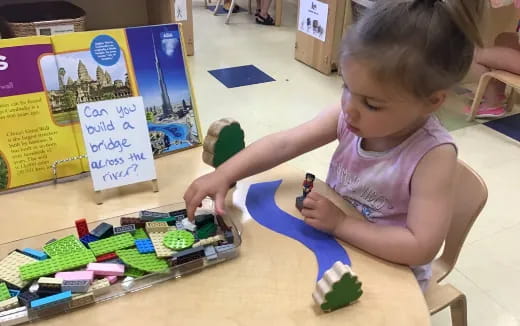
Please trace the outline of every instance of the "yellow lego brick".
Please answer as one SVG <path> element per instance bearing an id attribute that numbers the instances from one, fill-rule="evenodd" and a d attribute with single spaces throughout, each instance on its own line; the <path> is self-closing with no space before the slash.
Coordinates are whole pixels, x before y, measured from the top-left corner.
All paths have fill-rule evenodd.
<path id="1" fill-rule="evenodd" d="M 11 298 L 6 300 L 0 301 L 0 312 L 16 308 L 19 306 L 19 302 L 17 297 L 13 297 Z"/>
<path id="2" fill-rule="evenodd" d="M 154 246 L 156 253 L 157 257 L 163 258 L 164 257 L 170 257 L 176 252 L 171 249 L 167 248 L 163 243 L 166 233 L 149 233 L 150 240 L 151 240 Z"/>
<path id="3" fill-rule="evenodd" d="M 27 281 L 23 281 L 20 277 L 19 267 L 34 262 L 38 262 L 38 260 L 25 255 L 18 252 L 14 251 L 0 261 L 0 280 L 7 282 L 21 288 L 25 287 L 29 282 Z"/>
<path id="4" fill-rule="evenodd" d="M 167 222 L 146 222 L 146 224 L 145 228 L 148 233 L 167 232 L 169 229 Z"/>

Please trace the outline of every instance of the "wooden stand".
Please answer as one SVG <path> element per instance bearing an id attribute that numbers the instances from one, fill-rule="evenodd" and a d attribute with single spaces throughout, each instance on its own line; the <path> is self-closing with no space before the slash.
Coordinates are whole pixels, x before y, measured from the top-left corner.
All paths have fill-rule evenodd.
<path id="1" fill-rule="evenodd" d="M 328 3 L 328 15 L 326 31 L 326 38 L 325 42 L 304 33 L 298 30 L 296 34 L 295 55 L 295 59 L 300 61 L 310 66 L 327 75 L 338 69 L 338 62 L 339 52 L 343 30 L 343 24 L 346 0 L 324 0 L 320 2 Z M 300 3 L 297 4 L 299 8 Z"/>
<path id="2" fill-rule="evenodd" d="M 100 205 L 103 204 L 103 195 L 101 190 L 97 191 L 95 191 L 95 200 L 96 204 Z M 151 184 L 152 182 L 152 186 L 153 192 L 159 192 L 159 188 L 158 184 L 157 179 L 150 180 Z"/>

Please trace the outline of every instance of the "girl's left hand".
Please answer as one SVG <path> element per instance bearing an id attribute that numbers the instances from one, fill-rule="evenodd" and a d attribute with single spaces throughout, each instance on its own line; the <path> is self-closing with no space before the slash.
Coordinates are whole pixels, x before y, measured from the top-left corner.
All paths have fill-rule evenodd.
<path id="1" fill-rule="evenodd" d="M 303 202 L 303 208 L 301 212 L 304 217 L 304 222 L 315 228 L 328 233 L 333 234 L 343 220 L 347 217 L 345 213 L 327 198 L 312 190 L 306 197 Z"/>

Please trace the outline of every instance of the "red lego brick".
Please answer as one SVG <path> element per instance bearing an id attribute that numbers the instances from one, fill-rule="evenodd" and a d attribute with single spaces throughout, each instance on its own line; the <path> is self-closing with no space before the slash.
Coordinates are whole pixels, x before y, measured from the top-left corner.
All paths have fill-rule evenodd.
<path id="1" fill-rule="evenodd" d="M 99 262 L 101 262 L 117 258 L 117 255 L 113 252 L 111 253 L 109 253 L 96 257 L 96 261 Z"/>
<path id="2" fill-rule="evenodd" d="M 79 238 L 81 238 L 89 234 L 89 231 L 88 226 L 86 222 L 86 219 L 78 219 L 80 220 L 76 220 L 75 223 Z"/>

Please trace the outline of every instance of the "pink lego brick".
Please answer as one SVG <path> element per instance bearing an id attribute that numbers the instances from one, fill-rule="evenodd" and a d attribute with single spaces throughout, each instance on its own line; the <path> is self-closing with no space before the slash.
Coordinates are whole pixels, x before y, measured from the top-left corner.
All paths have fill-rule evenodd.
<path id="1" fill-rule="evenodd" d="M 87 280 L 91 282 L 92 282 L 94 277 L 94 273 L 91 271 L 76 271 L 74 272 L 60 272 L 55 274 L 55 277 L 61 279 L 69 281 L 82 280 Z"/>
<path id="2" fill-rule="evenodd" d="M 91 263 L 87 265 L 87 270 L 89 271 L 93 271 L 94 275 L 107 276 L 122 276 L 124 273 L 125 269 L 124 265 L 119 264 L 105 263 Z"/>
<path id="3" fill-rule="evenodd" d="M 105 278 L 111 283 L 109 284 L 113 284 L 117 282 L 118 278 L 117 276 L 106 276 Z"/>

